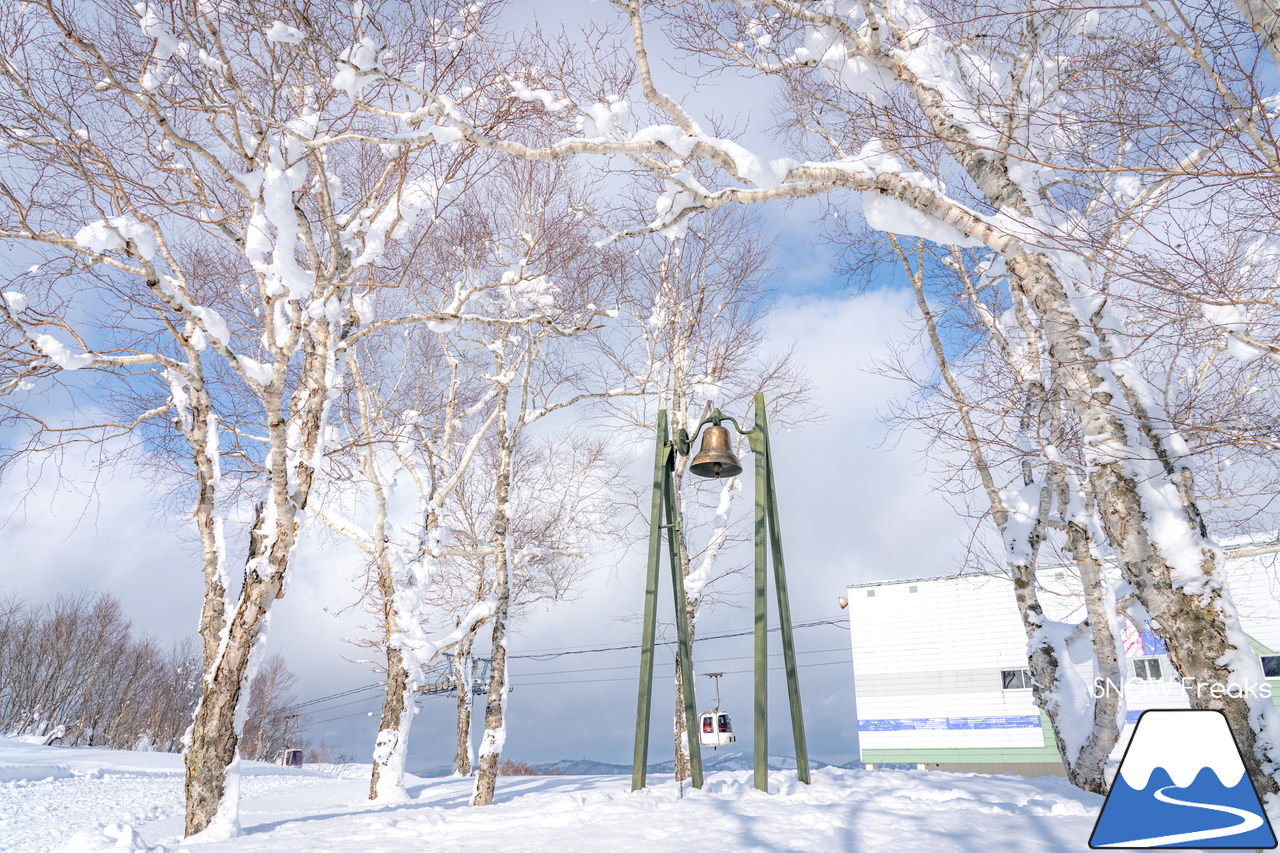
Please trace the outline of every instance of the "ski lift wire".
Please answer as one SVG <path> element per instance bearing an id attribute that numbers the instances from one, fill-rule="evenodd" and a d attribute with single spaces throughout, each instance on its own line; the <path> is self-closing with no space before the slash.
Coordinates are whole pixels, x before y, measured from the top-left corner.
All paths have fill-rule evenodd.
<path id="1" fill-rule="evenodd" d="M 627 682 L 635 682 L 634 676 L 630 678 L 590 679 L 582 679 L 540 682 L 528 682 L 514 679 L 512 683 L 514 687 L 537 686 L 544 685 L 558 685 L 592 683 Z M 802 668 L 811 668 L 838 665 L 850 665 L 850 661 L 831 661 L 824 662 L 797 664 Z M 741 669 L 743 670 L 725 671 L 724 675 L 752 673 L 754 669 Z M 772 672 L 783 671 L 783 666 L 767 668 Z"/>
<path id="2" fill-rule="evenodd" d="M 527 659 L 541 662 L 571 655 L 636 649 L 640 648 L 640 643 L 619 646 L 590 648 L 573 648 L 563 651 L 554 651 L 535 652 L 518 655 L 509 655 L 507 659 Z M 290 711 L 371 690 L 384 688 L 384 682 L 376 682 L 333 694 L 293 704 L 282 710 Z M 793 628 L 797 629 L 830 625 L 843 628 L 847 627 L 847 619 L 840 620 L 814 620 L 794 624 Z M 694 642 L 715 640 L 752 635 L 754 630 L 747 630 L 716 635 L 710 635 L 694 638 Z M 657 642 L 657 645 L 675 645 L 675 640 Z M 771 633 L 780 629 L 776 626 L 768 628 Z"/>
<path id="3" fill-rule="evenodd" d="M 374 708 L 366 711 L 356 712 L 312 722 L 307 725 L 312 726 L 328 722 L 360 716 L 371 716 L 376 713 L 378 709 Z"/>
<path id="4" fill-rule="evenodd" d="M 552 670 L 545 672 L 520 672 L 526 677 L 538 675 L 569 675 L 575 672 L 606 672 L 610 670 L 636 670 L 635 663 L 627 663 L 627 666 L 590 666 L 580 670 Z M 724 661 L 750 661 L 756 659 L 750 654 L 740 654 L 735 657 L 714 657 L 700 658 L 694 663 L 718 663 Z M 798 652 L 795 654 L 825 654 L 831 652 L 842 652 L 849 653 L 849 647 L 842 646 L 835 648 L 816 648 Z M 782 652 L 771 652 L 768 657 L 782 657 Z M 835 661 L 842 664 L 848 661 Z"/>
<path id="5" fill-rule="evenodd" d="M 508 655 L 508 659 L 529 659 L 539 661 L 546 661 L 561 657 L 580 654 L 639 649 L 640 643 L 602 648 L 587 648 L 555 652 L 534 652 L 518 655 Z M 755 629 L 695 637 L 694 642 L 717 640 L 752 635 Z M 810 622 L 793 624 L 794 629 L 831 625 L 843 628 L 848 624 L 846 620 L 816 620 Z M 676 645 L 676 639 L 656 642 L 655 645 Z M 767 628 L 769 633 L 776 633 L 781 629 L 778 625 Z"/>

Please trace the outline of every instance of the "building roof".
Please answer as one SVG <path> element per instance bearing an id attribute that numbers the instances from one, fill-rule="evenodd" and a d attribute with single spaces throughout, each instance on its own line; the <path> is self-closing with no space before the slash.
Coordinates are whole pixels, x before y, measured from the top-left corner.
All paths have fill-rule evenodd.
<path id="1" fill-rule="evenodd" d="M 1241 557 L 1280 552 L 1280 539 L 1271 533 L 1260 536 L 1247 536 L 1227 537 L 1220 540 L 1225 554 L 1229 557 Z M 931 576 L 925 576 L 902 579 L 889 579 L 847 584 L 847 589 L 853 589 L 937 581 L 971 579 L 986 577 L 1008 577 L 1008 569 L 997 569 L 989 571 L 973 571 Z M 1072 564 L 1064 564 L 1041 565 L 1037 571 L 1062 570 L 1076 567 Z M 1109 558 L 1103 561 L 1105 565 L 1114 565 L 1114 561 Z"/>
<path id="2" fill-rule="evenodd" d="M 890 579 L 848 584 L 848 589 L 854 589 L 947 580 L 955 580 L 1007 576 L 1007 571 L 1002 570 L 987 572 L 980 572 L 976 571 L 936 576 L 901 579 Z"/>

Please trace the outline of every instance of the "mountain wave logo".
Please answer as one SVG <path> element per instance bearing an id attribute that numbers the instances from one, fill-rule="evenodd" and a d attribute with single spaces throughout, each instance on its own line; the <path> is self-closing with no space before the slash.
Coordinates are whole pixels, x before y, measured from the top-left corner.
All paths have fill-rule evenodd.
<path id="1" fill-rule="evenodd" d="M 1140 717 L 1088 844 L 1092 848 L 1121 848 L 1140 849 L 1193 847 L 1199 849 L 1276 848 L 1277 841 L 1223 714 L 1213 710 L 1147 710 Z"/>

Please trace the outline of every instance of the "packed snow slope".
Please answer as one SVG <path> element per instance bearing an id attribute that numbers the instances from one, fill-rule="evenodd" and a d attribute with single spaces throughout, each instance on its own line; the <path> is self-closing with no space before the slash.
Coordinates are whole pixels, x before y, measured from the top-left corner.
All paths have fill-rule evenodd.
<path id="1" fill-rule="evenodd" d="M 708 851 L 892 851 L 896 853 L 1083 853 L 1103 798 L 1076 790 L 1062 780 L 906 771 L 816 770 L 811 785 L 800 784 L 789 770 L 771 773 L 769 795 L 753 790 L 750 772 L 713 772 L 702 791 L 680 790 L 670 776 L 653 777 L 645 792 L 631 793 L 629 776 L 502 777 L 495 805 L 470 808 L 471 781 L 454 777 L 410 781 L 411 802 L 381 806 L 367 802 L 367 767 L 291 769 L 256 763 L 243 765 L 242 836 L 229 841 L 197 844 L 182 841 L 182 766 L 180 755 L 43 747 L 0 739 L 0 849 L 8 853 L 98 853 L 145 850 L 151 853 L 401 853 L 415 849 L 443 853 L 474 850 L 633 853 Z"/>

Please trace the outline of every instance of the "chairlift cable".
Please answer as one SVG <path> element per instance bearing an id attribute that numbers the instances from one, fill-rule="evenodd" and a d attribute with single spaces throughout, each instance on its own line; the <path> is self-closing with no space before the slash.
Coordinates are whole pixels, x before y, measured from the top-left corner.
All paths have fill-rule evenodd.
<path id="1" fill-rule="evenodd" d="M 627 678 L 591 679 L 581 679 L 540 682 L 529 682 L 517 680 L 511 681 L 514 687 L 549 685 L 584 684 L 597 683 L 624 682 L 636 682 L 634 677 Z M 832 661 L 828 662 L 804 663 L 797 665 L 802 668 L 812 668 L 837 665 L 850 666 L 850 661 Z M 723 675 L 753 673 L 754 669 L 741 669 L 743 670 L 725 671 Z M 783 671 L 785 667 L 769 667 L 768 671 L 774 672 Z"/>
<path id="2" fill-rule="evenodd" d="M 553 652 L 532 652 L 519 655 L 508 655 L 508 659 L 532 659 L 541 661 L 550 660 L 558 657 L 581 654 L 638 649 L 642 644 L 637 643 L 603 648 L 590 648 Z M 754 629 L 741 631 L 695 637 L 693 642 L 707 641 L 754 635 Z M 829 625 L 843 628 L 847 627 L 847 620 L 814 620 L 814 621 L 792 624 L 793 629 L 814 627 Z M 656 641 L 655 646 L 676 645 L 677 640 Z M 780 631 L 780 626 L 771 626 L 766 630 L 772 634 Z"/>
<path id="3" fill-rule="evenodd" d="M 514 681 L 512 686 L 521 687 L 578 684 L 624 682 L 634 682 L 634 678 L 583 679 L 539 682 Z M 307 726 L 309 727 L 339 720 L 362 716 L 372 716 L 378 709 L 374 708 L 366 711 L 355 712 L 319 720 L 308 721 Z M 848 661 L 834 661 L 803 664 L 799 664 L 800 667 L 809 668 L 836 665 L 847 665 Z M 752 673 L 751 668 L 733 671 L 724 671 L 724 675 Z M 335 706 L 334 708 L 322 709 L 314 713 L 322 713 L 343 706 Z M 768 671 L 782 671 L 785 667 L 770 667 Z"/>
<path id="4" fill-rule="evenodd" d="M 519 655 L 509 655 L 507 659 L 526 659 L 540 661 L 548 661 L 563 656 L 637 649 L 641 647 L 639 643 L 626 645 L 606 647 L 580 647 L 559 651 L 549 650 L 532 652 Z M 290 711 L 371 690 L 385 688 L 385 682 L 375 682 L 366 685 L 290 705 L 282 710 Z M 828 620 L 803 621 L 792 625 L 794 629 L 817 627 L 829 625 L 843 628 L 847 626 L 847 620 Z M 753 635 L 753 630 L 695 637 L 694 642 L 706 641 Z M 674 645 L 676 640 L 660 641 L 655 645 Z M 720 658 L 703 662 L 711 662 L 744 658 Z M 774 626 L 767 629 L 772 633 L 780 630 L 779 626 Z M 599 667 L 580 671 L 600 671 Z M 582 683 L 580 682 L 543 682 L 547 683 Z M 610 669 L 632 667 L 611 667 Z M 327 709 L 317 709 L 317 713 Z M 575 671 L 563 671 L 567 673 Z"/>
<path id="5" fill-rule="evenodd" d="M 599 672 L 617 670 L 634 670 L 637 666 L 633 664 L 605 667 L 595 667 L 565 670 L 525 673 L 520 674 L 527 677 L 537 676 L 580 673 L 585 672 Z M 697 659 L 694 664 L 702 664 L 742 660 L 754 660 L 752 655 L 715 658 Z M 796 655 L 805 655 L 837 652 L 850 653 L 850 648 L 844 646 L 830 649 L 810 650 L 797 651 Z M 782 652 L 774 652 L 767 655 L 772 658 L 781 657 Z"/>
<path id="6" fill-rule="evenodd" d="M 309 723 L 308 727 L 328 722 L 360 716 L 372 716 L 378 709 L 375 708 L 367 711 L 355 712 Z"/>

